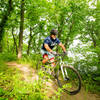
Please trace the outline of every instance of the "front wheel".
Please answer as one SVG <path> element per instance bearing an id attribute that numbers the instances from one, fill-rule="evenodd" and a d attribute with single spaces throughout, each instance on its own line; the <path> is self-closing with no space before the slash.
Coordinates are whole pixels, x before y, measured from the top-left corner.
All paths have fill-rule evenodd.
<path id="1" fill-rule="evenodd" d="M 80 91 L 81 87 L 81 78 L 79 74 L 75 68 L 68 66 L 62 66 L 61 69 L 58 70 L 57 77 L 57 81 L 59 86 L 66 92 L 72 95 L 76 94 Z"/>

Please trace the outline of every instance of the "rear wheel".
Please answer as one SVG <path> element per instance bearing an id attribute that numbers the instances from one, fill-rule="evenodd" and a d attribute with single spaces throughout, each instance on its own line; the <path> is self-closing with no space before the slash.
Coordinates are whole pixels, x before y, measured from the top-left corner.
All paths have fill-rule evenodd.
<path id="1" fill-rule="evenodd" d="M 63 66 L 62 68 L 64 72 L 64 76 L 63 76 L 61 68 L 58 72 L 57 75 L 57 79 L 58 85 L 68 93 L 72 95 L 76 94 L 80 91 L 81 87 L 81 78 L 79 74 L 75 68 L 68 66 Z"/>

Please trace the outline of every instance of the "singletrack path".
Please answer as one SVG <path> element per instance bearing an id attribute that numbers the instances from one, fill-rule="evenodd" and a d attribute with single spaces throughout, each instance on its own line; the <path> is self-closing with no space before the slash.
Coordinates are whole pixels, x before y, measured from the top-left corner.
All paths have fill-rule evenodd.
<path id="1" fill-rule="evenodd" d="M 38 76 L 37 71 L 28 65 L 19 64 L 15 62 L 8 62 L 6 63 L 10 69 L 10 67 L 15 67 L 19 69 L 22 73 L 23 78 L 22 79 L 21 81 L 24 81 L 22 80 L 29 82 L 34 82 L 34 80 L 38 80 L 39 77 Z M 80 92 L 78 94 L 74 95 L 69 95 L 65 93 L 62 93 L 62 95 L 60 99 L 61 100 L 100 100 L 100 96 L 99 96 L 95 94 L 88 93 L 82 88 Z M 56 91 L 58 91 L 58 86 L 56 80 L 52 79 L 54 80 L 49 79 L 47 83 L 46 81 L 46 84 L 44 88 L 44 89 L 48 89 L 47 94 L 47 96 L 51 98 L 51 97 L 56 95 L 55 92 Z M 50 88 L 47 88 L 48 87 Z"/>

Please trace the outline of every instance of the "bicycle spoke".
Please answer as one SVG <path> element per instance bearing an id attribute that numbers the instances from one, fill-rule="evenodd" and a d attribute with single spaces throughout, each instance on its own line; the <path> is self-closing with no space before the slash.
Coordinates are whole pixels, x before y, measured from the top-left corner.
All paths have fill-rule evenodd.
<path id="1" fill-rule="evenodd" d="M 61 87 L 65 90 L 71 93 L 78 92 L 80 89 L 80 78 L 76 72 L 77 71 L 75 71 L 71 68 L 66 67 L 66 69 L 64 69 L 64 73 L 62 74 L 62 71 L 59 71 L 58 81 L 59 81 Z M 67 75 L 66 73 L 67 70 Z M 63 75 L 64 74 L 64 77 Z"/>

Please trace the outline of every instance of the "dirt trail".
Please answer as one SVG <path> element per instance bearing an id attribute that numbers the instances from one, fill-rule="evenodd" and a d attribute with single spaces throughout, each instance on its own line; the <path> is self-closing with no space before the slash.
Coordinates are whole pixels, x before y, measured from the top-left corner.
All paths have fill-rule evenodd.
<path id="1" fill-rule="evenodd" d="M 16 62 L 7 62 L 9 63 L 5 63 L 10 67 L 15 67 L 19 69 L 22 73 L 23 75 L 23 79 L 22 80 L 29 82 L 34 82 L 34 80 L 38 80 L 38 77 L 37 72 L 28 65 L 17 64 Z M 61 100 L 100 100 L 100 96 L 99 96 L 95 94 L 88 93 L 82 88 L 80 92 L 78 94 L 74 95 L 69 95 L 65 93 L 62 93 Z M 51 97 L 56 95 L 55 92 L 55 90 L 56 92 L 58 88 L 56 80 L 51 80 L 51 79 L 47 82 L 46 83 L 46 84 L 44 88 L 45 89 L 47 90 L 47 96 L 51 98 Z"/>
<path id="2" fill-rule="evenodd" d="M 95 94 L 88 93 L 83 89 L 81 89 L 81 90 L 78 94 L 74 95 L 63 94 L 63 97 L 62 95 L 61 100 L 96 100 L 100 100 L 100 96 L 99 96 Z M 68 99 L 66 99 L 66 98 L 67 98 Z"/>
<path id="3" fill-rule="evenodd" d="M 22 72 L 23 78 L 22 80 L 24 80 L 28 82 L 31 82 L 29 81 L 33 82 L 34 80 L 38 80 L 38 76 L 35 70 L 33 69 L 28 65 L 18 64 L 15 62 L 7 62 L 9 63 L 5 63 L 10 67 L 16 67 L 17 68 Z"/>

